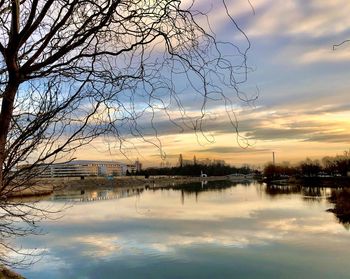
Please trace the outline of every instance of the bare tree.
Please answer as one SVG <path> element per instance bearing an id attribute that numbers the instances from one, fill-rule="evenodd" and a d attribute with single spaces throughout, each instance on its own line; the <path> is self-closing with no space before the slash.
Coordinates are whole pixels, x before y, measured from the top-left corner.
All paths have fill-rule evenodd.
<path id="1" fill-rule="evenodd" d="M 35 223 L 31 215 L 36 205 L 24 203 L 12 203 L 7 196 L 30 185 L 29 181 L 37 175 L 37 166 L 54 162 L 101 135 L 113 135 L 117 137 L 121 150 L 130 135 L 148 141 L 139 120 L 148 118 L 155 140 L 149 143 L 160 146 L 155 119 L 160 113 L 180 129 L 191 129 L 197 132 L 203 132 L 211 102 L 221 102 L 235 131 L 238 127 L 232 111 L 233 98 L 243 99 L 247 98 L 239 90 L 239 85 L 247 79 L 246 55 L 250 47 L 250 42 L 231 16 L 224 0 L 220 4 L 226 12 L 226 24 L 230 24 L 232 32 L 225 41 L 219 40 L 216 27 L 198 3 L 176 0 L 0 0 L 0 95 L 1 99 L 0 124 L 0 199 L 3 204 L 4 218 L 0 220 L 6 225 L 10 217 L 17 218 L 30 225 Z M 188 113 L 186 101 L 188 95 L 197 97 L 199 115 Z M 235 44 L 234 33 L 241 36 L 243 48 Z M 177 116 L 173 117 L 171 111 L 177 111 Z"/>

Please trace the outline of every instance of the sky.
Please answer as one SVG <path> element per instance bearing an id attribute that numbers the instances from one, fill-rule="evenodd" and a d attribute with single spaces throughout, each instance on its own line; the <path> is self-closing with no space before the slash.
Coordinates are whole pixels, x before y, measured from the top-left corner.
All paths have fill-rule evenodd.
<path id="1" fill-rule="evenodd" d="M 234 165 L 250 164 L 256 166 L 263 165 L 272 160 L 272 152 L 276 152 L 276 162 L 297 162 L 308 157 L 314 159 L 340 154 L 349 149 L 350 135 L 350 107 L 348 91 L 350 87 L 350 43 L 341 45 L 334 50 L 332 46 L 350 38 L 350 6 L 347 0 L 308 0 L 250 0 L 251 6 L 247 0 L 231 0 L 227 4 L 230 14 L 249 38 L 251 46 L 247 56 L 249 69 L 248 80 L 241 86 L 241 90 L 253 96 L 258 92 L 257 100 L 247 103 L 237 101 L 234 109 L 238 124 L 239 138 L 234 130 L 221 106 L 212 106 L 212 116 L 206 121 L 205 136 L 190 131 L 184 132 L 174 128 L 168 120 L 160 118 L 155 121 L 160 134 L 156 146 L 135 138 L 135 149 L 129 148 L 123 151 L 130 161 L 138 158 L 145 166 L 158 165 L 162 162 L 161 155 L 167 154 L 164 160 L 176 165 L 180 152 L 185 159 L 192 159 L 194 155 L 199 159 L 203 158 L 220 159 Z M 207 0 L 199 3 L 208 8 L 211 25 L 215 33 L 238 44 L 242 43 L 242 36 L 235 37 L 237 32 L 232 32 L 232 23 L 228 23 L 221 1 Z M 80 159 L 127 160 L 119 151 L 116 144 L 109 142 L 104 138 L 100 138 L 74 155 Z M 190 94 L 186 102 L 194 109 L 196 101 Z"/>

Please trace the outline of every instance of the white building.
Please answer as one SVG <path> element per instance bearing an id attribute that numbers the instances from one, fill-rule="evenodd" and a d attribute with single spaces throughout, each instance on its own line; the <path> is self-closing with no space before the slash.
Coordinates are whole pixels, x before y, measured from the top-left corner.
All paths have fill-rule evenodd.
<path id="1" fill-rule="evenodd" d="M 107 161 L 77 160 L 72 161 L 64 163 L 59 163 L 47 165 L 42 165 L 38 167 L 39 169 L 40 177 L 48 178 L 59 177 L 77 177 L 100 176 L 120 176 L 125 175 L 127 170 L 131 173 L 134 173 L 136 170 L 136 166 L 131 164 L 127 164 L 115 161 Z"/>

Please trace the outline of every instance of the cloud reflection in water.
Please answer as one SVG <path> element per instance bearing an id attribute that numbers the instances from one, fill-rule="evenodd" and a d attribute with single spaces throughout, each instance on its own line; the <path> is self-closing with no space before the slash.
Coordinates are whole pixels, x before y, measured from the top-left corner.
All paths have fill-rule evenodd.
<path id="1" fill-rule="evenodd" d="M 301 253 L 300 257 L 312 258 L 315 262 L 322 263 L 326 252 L 329 258 L 336 255 L 349 256 L 346 246 L 350 243 L 349 234 L 326 209 L 331 207 L 326 198 L 314 203 L 304 200 L 300 193 L 292 193 L 270 196 L 265 186 L 253 184 L 228 187 L 214 191 L 188 192 L 174 189 L 168 190 L 144 191 L 139 195 L 119 199 L 77 203 L 66 211 L 65 217 L 55 222 L 48 222 L 43 225 L 48 234 L 30 239 L 22 244 L 29 247 L 47 247 L 49 252 L 45 258 L 28 271 L 28 277 L 45 278 L 38 274 L 37 270 L 45 270 L 43 274 L 52 278 L 62 278 L 58 270 L 62 268 L 62 264 L 55 266 L 52 262 L 61 262 L 68 263 L 71 276 L 82 273 L 87 278 L 94 278 L 92 274 L 104 267 L 106 273 L 104 278 L 113 278 L 113 272 L 120 271 L 124 278 L 134 278 L 141 267 L 153 276 L 154 265 L 161 263 L 171 269 L 175 269 L 175 274 L 185 276 L 187 272 L 201 276 L 197 268 L 205 262 L 215 270 L 219 266 L 229 274 L 235 272 L 225 261 L 227 257 L 239 263 L 245 256 L 250 262 L 242 272 L 248 272 L 249 266 L 264 260 L 289 266 L 278 253 L 292 258 Z M 339 274 L 349 270 L 340 259 L 334 266 Z M 176 270 L 178 265 L 190 265 L 189 270 Z M 305 264 L 299 259 L 294 259 L 302 270 Z M 270 253 L 267 258 L 261 258 L 264 253 Z M 50 270 L 43 268 L 50 265 Z"/>

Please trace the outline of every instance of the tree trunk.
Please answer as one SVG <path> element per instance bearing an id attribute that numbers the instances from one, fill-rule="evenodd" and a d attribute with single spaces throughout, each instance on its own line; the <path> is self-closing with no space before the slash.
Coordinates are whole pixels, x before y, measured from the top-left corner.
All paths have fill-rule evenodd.
<path id="1" fill-rule="evenodd" d="M 13 113 L 15 96 L 19 87 L 19 83 L 17 78 L 10 76 L 8 84 L 3 94 L 0 117 L 0 195 L 2 191 L 3 192 L 5 187 L 3 174 L 4 164 L 6 157 L 6 146 L 7 138 L 9 131 L 11 120 Z"/>

